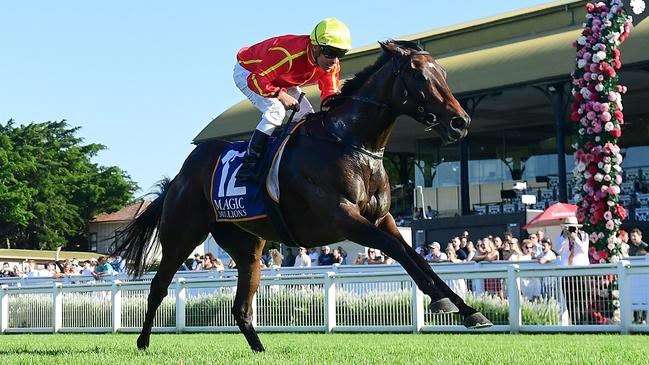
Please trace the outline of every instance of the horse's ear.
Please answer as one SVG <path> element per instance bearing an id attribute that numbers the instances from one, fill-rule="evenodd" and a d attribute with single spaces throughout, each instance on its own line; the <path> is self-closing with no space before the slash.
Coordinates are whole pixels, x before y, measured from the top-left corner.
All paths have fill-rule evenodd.
<path id="1" fill-rule="evenodd" d="M 391 52 L 391 51 L 388 47 L 387 43 L 386 42 L 378 41 L 379 44 L 383 50 L 387 52 Z"/>

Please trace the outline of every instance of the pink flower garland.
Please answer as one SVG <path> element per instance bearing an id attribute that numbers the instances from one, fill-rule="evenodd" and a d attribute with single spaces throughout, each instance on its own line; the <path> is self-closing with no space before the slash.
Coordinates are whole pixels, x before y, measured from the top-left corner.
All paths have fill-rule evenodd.
<path id="1" fill-rule="evenodd" d="M 604 2 L 586 3 L 587 16 L 582 33 L 573 45 L 577 48 L 576 61 L 576 68 L 572 75 L 572 79 L 574 102 L 572 106 L 571 119 L 575 124 L 578 133 L 577 142 L 574 146 L 576 189 L 575 199 L 578 206 L 577 216 L 579 221 L 584 224 L 584 230 L 590 233 L 591 246 L 589 252 L 592 263 L 618 262 L 622 257 L 621 241 L 617 236 L 621 223 L 627 216 L 627 210 L 619 204 L 620 185 L 622 181 L 621 170 L 622 157 L 616 140 L 622 135 L 621 127 L 624 123 L 623 107 L 621 97 L 626 91 L 626 87 L 619 84 L 617 72 L 621 67 L 619 46 L 628 36 L 631 26 L 631 18 L 627 17 L 621 0 L 611 0 Z"/>

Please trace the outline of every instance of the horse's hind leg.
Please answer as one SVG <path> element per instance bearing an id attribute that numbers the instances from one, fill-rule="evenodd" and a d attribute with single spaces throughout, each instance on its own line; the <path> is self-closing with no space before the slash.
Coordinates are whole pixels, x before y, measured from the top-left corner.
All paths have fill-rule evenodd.
<path id="1" fill-rule="evenodd" d="M 193 197 L 184 197 L 174 193 L 175 189 L 170 191 L 165 202 L 165 208 L 159 228 L 159 237 L 162 247 L 162 257 L 159 269 L 151 283 L 145 319 L 141 333 L 137 340 L 137 348 L 146 349 L 149 345 L 151 331 L 156 312 L 162 301 L 167 294 L 167 289 L 179 267 L 189 256 L 198 243 L 207 236 L 209 229 L 206 220 L 209 215 L 209 210 L 201 209 L 204 205 L 199 199 L 199 195 Z"/>
<path id="2" fill-rule="evenodd" d="M 260 260 L 265 241 L 245 231 L 230 223 L 217 224 L 211 231 L 214 238 L 232 257 L 235 261 L 238 274 L 237 288 L 232 313 L 238 326 L 245 337 L 250 347 L 253 351 L 262 352 L 265 350 L 257 334 L 252 322 L 252 303 L 253 297 L 258 288 L 261 274 Z"/>

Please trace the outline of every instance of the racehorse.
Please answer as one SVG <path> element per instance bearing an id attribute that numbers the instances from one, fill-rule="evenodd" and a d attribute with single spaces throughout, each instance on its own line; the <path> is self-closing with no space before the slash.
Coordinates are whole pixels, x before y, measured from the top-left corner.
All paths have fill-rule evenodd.
<path id="1" fill-rule="evenodd" d="M 450 91 L 446 81 L 446 72 L 431 55 L 411 41 L 381 41 L 382 53 L 376 61 L 346 82 L 329 110 L 311 114 L 286 144 L 279 172 L 282 195 L 280 205 L 284 218 L 296 241 L 303 247 L 315 247 L 347 239 L 362 245 L 381 250 L 401 264 L 422 292 L 431 297 L 430 310 L 435 313 L 460 313 L 464 318 L 464 325 L 469 328 L 487 327 L 493 325 L 486 317 L 468 305 L 441 280 L 427 262 L 403 240 L 390 213 L 390 183 L 382 162 L 382 155 L 397 117 L 406 114 L 425 126 L 425 130 L 435 130 L 446 143 L 455 142 L 466 136 L 470 118 Z M 210 175 L 221 152 L 230 142 L 212 140 L 199 143 L 185 161 L 178 175 L 161 183 L 157 198 L 125 229 L 124 242 L 116 251 L 121 252 L 129 264 L 130 273 L 139 276 L 146 270 L 156 234 L 161 244 L 162 256 L 159 269 L 151 283 L 146 316 L 137 344 L 140 349 L 148 348 L 154 316 L 176 271 L 208 233 L 233 257 L 238 271 L 238 281 L 232 313 L 238 326 L 253 351 L 265 351 L 251 320 L 251 301 L 259 285 L 260 275 L 260 259 L 266 240 L 281 241 L 271 223 L 266 219 L 236 222 L 218 222 L 212 206 Z"/>

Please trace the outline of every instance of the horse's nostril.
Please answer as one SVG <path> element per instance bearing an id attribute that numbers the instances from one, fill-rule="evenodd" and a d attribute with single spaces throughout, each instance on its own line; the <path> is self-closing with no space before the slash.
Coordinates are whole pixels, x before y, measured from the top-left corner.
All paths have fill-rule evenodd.
<path id="1" fill-rule="evenodd" d="M 468 121 L 465 119 L 461 117 L 453 117 L 450 122 L 450 127 L 457 130 L 461 130 L 465 129 L 468 125 Z"/>

